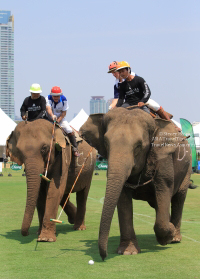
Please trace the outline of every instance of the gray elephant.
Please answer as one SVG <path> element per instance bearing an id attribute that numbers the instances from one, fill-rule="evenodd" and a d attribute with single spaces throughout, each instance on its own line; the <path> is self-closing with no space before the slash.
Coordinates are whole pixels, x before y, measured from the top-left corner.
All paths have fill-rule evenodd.
<path id="1" fill-rule="evenodd" d="M 132 198 L 134 199 L 147 201 L 156 211 L 156 217 L 154 229 L 157 240 L 161 245 L 165 245 L 171 242 L 180 242 L 181 238 L 180 229 L 183 207 L 188 187 L 190 183 L 191 165 L 191 157 L 189 144 L 183 135 L 177 132 L 174 125 L 169 121 L 159 119 L 155 120 L 147 113 L 139 109 L 128 110 L 124 108 L 117 108 L 110 111 L 106 114 L 95 114 L 90 116 L 84 125 L 80 129 L 81 134 L 85 140 L 98 150 L 101 155 L 108 159 L 108 166 L 106 192 L 100 225 L 99 238 L 99 250 L 103 261 L 107 255 L 107 246 L 110 227 L 115 208 L 117 205 L 120 230 L 120 243 L 118 249 L 118 254 L 138 254 L 140 250 L 133 227 L 133 217 Z M 171 215 L 170 212 L 170 203 L 171 205 Z"/>
<path id="2" fill-rule="evenodd" d="M 25 163 L 27 187 L 27 195 L 26 206 L 21 231 L 23 236 L 27 236 L 31 224 L 35 208 L 37 206 L 39 222 L 39 231 L 38 241 L 56 241 L 55 228 L 55 223 L 50 221 L 50 219 L 56 219 L 59 205 L 63 206 L 81 167 L 91 147 L 83 140 L 79 143 L 80 158 L 72 156 L 71 148 L 70 144 L 66 144 L 65 138 L 61 130 L 56 126 L 55 133 L 47 176 L 51 181 L 50 183 L 41 178 L 40 173 L 44 175 L 52 137 L 52 130 L 53 124 L 46 120 L 40 119 L 32 122 L 20 122 L 16 127 L 7 140 L 7 156 L 11 156 L 11 160 L 21 165 Z M 86 210 L 86 203 L 96 159 L 96 151 L 93 149 L 75 186 L 73 192 L 76 192 L 77 209 L 69 200 L 64 209 L 70 223 L 74 224 L 74 229 L 81 230 L 85 229 L 84 219 Z"/>

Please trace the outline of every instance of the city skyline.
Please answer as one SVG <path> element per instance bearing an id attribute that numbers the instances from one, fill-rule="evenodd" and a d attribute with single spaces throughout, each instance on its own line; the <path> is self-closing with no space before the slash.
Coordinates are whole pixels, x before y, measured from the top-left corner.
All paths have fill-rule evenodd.
<path id="1" fill-rule="evenodd" d="M 15 120 L 15 113 L 14 90 L 14 17 L 11 13 L 11 11 L 1 10 L 0 11 L 0 66 L 0 70 L 1 74 L 0 83 L 0 108 L 13 120 Z"/>
<path id="2" fill-rule="evenodd" d="M 46 1 L 35 1 L 30 3 L 24 0 L 9 0 L 1 3 L 1 10 L 10 10 L 15 18 L 15 101 L 16 115 L 20 116 L 20 108 L 25 98 L 30 95 L 29 89 L 32 83 L 39 83 L 42 88 L 42 94 L 45 98 L 49 93 L 51 88 L 56 85 L 61 87 L 69 103 L 69 109 L 67 113 L 67 118 L 70 122 L 74 114 L 79 112 L 83 108 L 89 115 L 90 109 L 90 97 L 94 95 L 105 96 L 106 100 L 113 98 L 113 88 L 115 80 L 112 74 L 108 74 L 108 65 L 115 60 L 119 61 L 126 60 L 131 66 L 132 71 L 145 79 L 151 91 L 151 98 L 161 105 L 167 111 L 174 115 L 174 119 L 185 118 L 191 122 L 198 121 L 198 82 L 200 58 L 200 39 L 198 35 L 200 28 L 200 2 L 195 0 L 187 1 L 163 1 L 147 0 L 137 1 L 127 0 L 124 6 L 120 1 L 108 0 L 94 1 L 88 0 L 75 2 L 62 0 L 55 4 L 55 1 L 49 0 L 47 5 Z"/>

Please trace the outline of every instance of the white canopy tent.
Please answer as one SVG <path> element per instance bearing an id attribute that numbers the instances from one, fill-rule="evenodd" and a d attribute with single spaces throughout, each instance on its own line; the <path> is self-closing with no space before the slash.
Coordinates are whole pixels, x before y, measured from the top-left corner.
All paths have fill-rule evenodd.
<path id="1" fill-rule="evenodd" d="M 194 137 L 196 146 L 197 149 L 200 150 L 200 124 L 193 126 Z"/>
<path id="2" fill-rule="evenodd" d="M 2 109 L 0 107 L 0 146 L 3 145 L 5 146 L 6 144 L 6 140 L 7 138 L 10 134 L 15 128 L 17 124 L 8 116 L 4 113 Z"/>
<path id="3" fill-rule="evenodd" d="M 77 131 L 79 131 L 80 127 L 86 122 L 89 116 L 87 114 L 82 108 L 78 114 L 77 114 L 75 118 L 74 117 L 70 123 L 69 121 L 70 126 L 71 126 Z"/>
<path id="4" fill-rule="evenodd" d="M 181 129 L 182 129 L 181 124 L 175 120 L 173 119 L 171 119 L 175 125 L 179 127 Z"/>
<path id="5" fill-rule="evenodd" d="M 6 145 L 6 141 L 8 137 L 15 128 L 17 124 L 8 116 L 4 113 L 2 109 L 0 107 L 0 158 L 2 158 L 4 150 Z"/>

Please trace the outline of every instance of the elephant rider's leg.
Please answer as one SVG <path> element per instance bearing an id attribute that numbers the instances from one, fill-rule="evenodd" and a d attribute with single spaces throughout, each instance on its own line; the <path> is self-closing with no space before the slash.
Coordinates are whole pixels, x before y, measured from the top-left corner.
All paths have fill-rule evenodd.
<path id="1" fill-rule="evenodd" d="M 60 123 L 60 125 L 67 134 L 72 145 L 73 155 L 77 157 L 81 156 L 80 155 L 78 150 L 78 146 L 75 138 L 75 135 L 72 129 L 69 124 L 65 119 L 64 117 L 63 119 Z"/>
<path id="2" fill-rule="evenodd" d="M 175 127 L 180 133 L 181 129 L 177 126 L 171 121 L 171 120 L 173 116 L 174 115 L 172 115 L 164 110 L 158 103 L 151 99 L 149 99 L 148 102 L 148 107 L 158 114 L 162 120 L 163 119 L 164 119 L 172 122 L 175 126 Z"/>
<path id="3" fill-rule="evenodd" d="M 162 119 L 169 120 L 170 122 L 170 120 L 172 117 L 173 116 L 169 114 L 165 111 L 164 110 L 157 102 L 151 99 L 149 99 L 148 102 L 148 107 L 158 114 Z"/>
<path id="4" fill-rule="evenodd" d="M 163 119 L 171 121 L 171 120 L 168 113 L 161 107 L 160 108 L 160 109 L 155 112 Z"/>
<path id="5" fill-rule="evenodd" d="M 78 150 L 78 146 L 76 141 L 74 132 L 72 130 L 72 132 L 67 134 L 67 136 L 68 136 L 71 143 L 73 147 L 73 152 L 74 156 L 79 157 L 80 155 L 79 151 Z"/>
<path id="6" fill-rule="evenodd" d="M 181 132 L 181 129 L 170 119 L 172 118 L 170 114 L 165 111 L 161 106 L 160 109 L 157 111 L 156 112 L 161 118 L 169 121 L 174 124 L 175 128 L 179 131 L 177 132 Z"/>

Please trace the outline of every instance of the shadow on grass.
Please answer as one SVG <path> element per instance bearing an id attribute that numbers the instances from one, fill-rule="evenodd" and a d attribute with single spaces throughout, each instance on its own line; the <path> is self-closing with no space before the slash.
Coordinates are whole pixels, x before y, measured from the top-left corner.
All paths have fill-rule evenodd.
<path id="1" fill-rule="evenodd" d="M 85 253 L 85 255 L 92 256 L 92 259 L 97 262 L 102 262 L 102 260 L 99 254 L 98 245 L 98 240 L 81 240 L 78 242 L 83 244 L 73 249 L 61 249 L 62 253 L 66 253 L 69 251 L 80 251 Z M 160 246 L 156 240 L 155 235 L 145 234 L 147 235 L 139 235 L 138 238 L 139 245 L 141 249 L 141 253 L 153 253 L 162 251 L 170 248 L 172 247 L 166 246 Z M 120 236 L 113 236 L 108 238 L 108 255 L 106 259 L 106 260 L 117 257 L 122 256 L 117 254 L 117 249 L 119 244 L 120 238 Z M 139 253 L 138 256 L 140 255 Z M 135 256 L 134 254 L 133 257 Z"/>
<path id="2" fill-rule="evenodd" d="M 38 233 L 38 226 L 31 226 L 29 230 L 29 235 L 27 236 L 22 236 L 21 232 L 22 231 L 18 229 L 16 230 L 9 231 L 4 234 L 0 234 L 0 236 L 7 238 L 5 239 L 15 240 L 21 243 L 22 244 L 26 244 L 32 242 L 33 240 L 37 240 L 38 236 L 37 231 Z M 56 236 L 60 235 L 59 234 L 59 233 L 66 234 L 69 232 L 73 231 L 73 225 L 67 224 L 66 224 L 61 226 L 61 225 L 57 227 L 57 231 Z"/>

